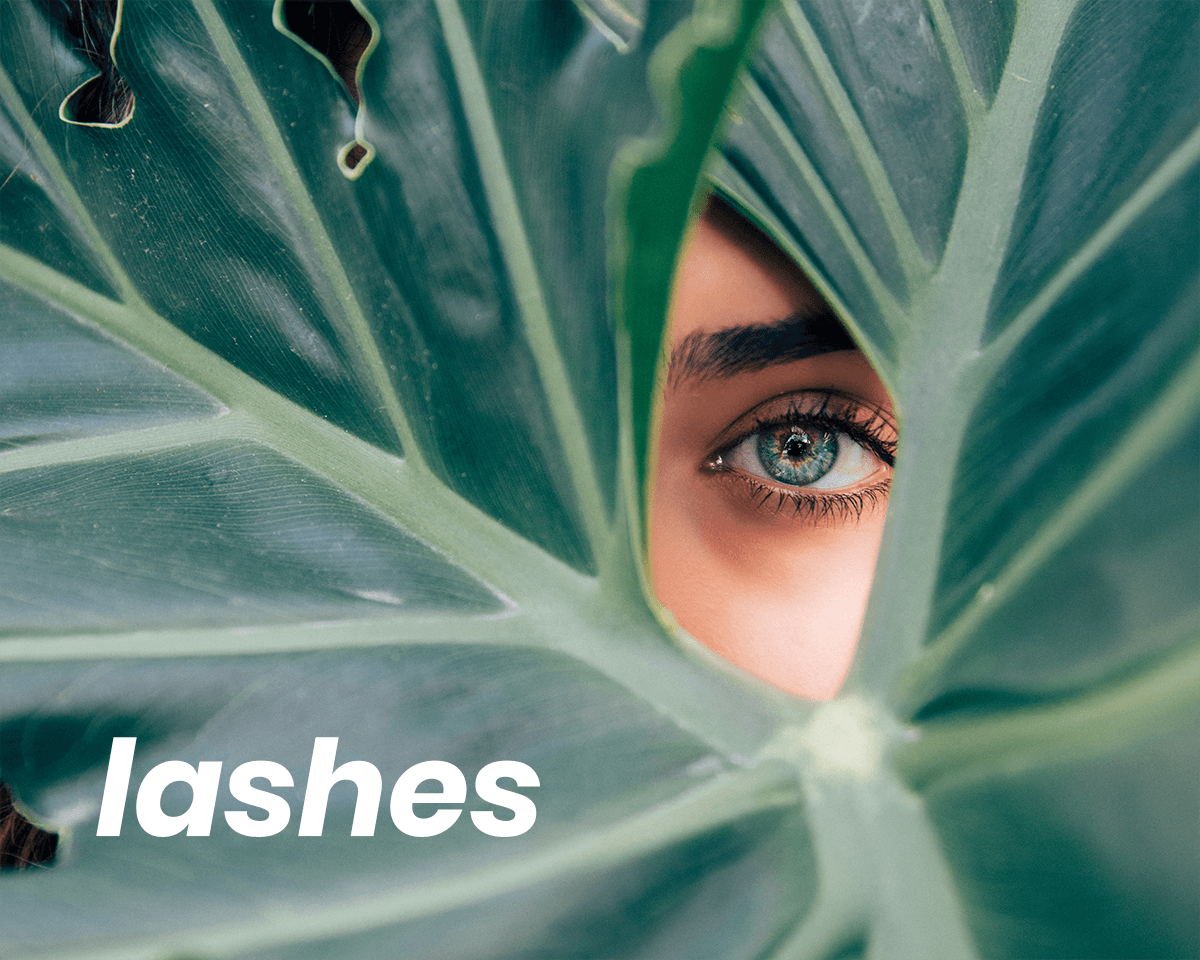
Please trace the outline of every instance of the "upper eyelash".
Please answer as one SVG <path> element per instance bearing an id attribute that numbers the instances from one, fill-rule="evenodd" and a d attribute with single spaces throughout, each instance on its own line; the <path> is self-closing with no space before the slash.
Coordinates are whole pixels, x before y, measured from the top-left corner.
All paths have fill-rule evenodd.
<path id="1" fill-rule="evenodd" d="M 728 454 L 747 438 L 761 431 L 792 424 L 810 424 L 843 433 L 872 450 L 888 467 L 894 466 L 897 443 L 888 437 L 895 433 L 895 427 L 878 409 L 862 405 L 837 393 L 828 392 L 821 395 L 819 407 L 810 410 L 793 399 L 785 412 L 765 418 L 756 418 L 753 424 L 731 441 L 724 443 L 709 459 L 710 463 Z M 868 413 L 865 420 L 830 411 L 829 406 L 834 400 L 843 401 L 851 411 Z"/>

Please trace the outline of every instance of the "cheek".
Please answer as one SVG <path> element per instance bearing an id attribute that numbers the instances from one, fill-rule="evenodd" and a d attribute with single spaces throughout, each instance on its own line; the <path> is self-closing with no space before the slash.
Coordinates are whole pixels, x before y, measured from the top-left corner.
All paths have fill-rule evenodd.
<path id="1" fill-rule="evenodd" d="M 713 650 L 769 682 L 795 694 L 821 699 L 835 695 L 850 665 L 867 601 L 886 511 L 877 508 L 854 520 L 817 526 L 765 509 L 731 510 L 718 485 L 700 480 L 671 488 L 672 477 L 660 475 L 651 533 L 651 567 L 657 595 L 684 629 Z"/>

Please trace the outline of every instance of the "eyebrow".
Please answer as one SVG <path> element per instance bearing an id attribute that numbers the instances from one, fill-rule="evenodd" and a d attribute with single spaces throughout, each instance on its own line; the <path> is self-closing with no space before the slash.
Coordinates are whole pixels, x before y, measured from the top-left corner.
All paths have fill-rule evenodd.
<path id="1" fill-rule="evenodd" d="M 671 351 L 666 383 L 673 388 L 688 380 L 699 382 L 732 376 L 831 352 L 856 349 L 855 344 L 832 310 L 826 307 L 810 311 L 797 312 L 777 320 L 761 324 L 740 325 L 709 333 L 697 332 L 688 335 Z"/>

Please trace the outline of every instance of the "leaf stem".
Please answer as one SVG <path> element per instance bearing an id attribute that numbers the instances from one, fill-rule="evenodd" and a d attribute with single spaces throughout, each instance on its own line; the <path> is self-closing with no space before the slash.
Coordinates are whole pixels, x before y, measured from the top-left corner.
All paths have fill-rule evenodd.
<path id="1" fill-rule="evenodd" d="M 772 954 L 772 960 L 811 960 L 874 944 L 887 944 L 879 953 L 895 960 L 969 960 L 978 956 L 965 919 L 957 885 L 921 800 L 897 780 L 890 764 L 842 765 L 847 754 L 855 752 L 854 736 L 833 747 L 830 740 L 845 732 L 853 697 L 819 705 L 806 732 L 786 728 L 767 749 L 788 751 L 788 739 L 801 748 L 800 754 L 792 751 L 804 789 L 805 810 L 814 845 L 820 882 L 813 907 Z M 804 764 L 803 745 L 829 755 Z M 842 720 L 830 727 L 822 718 L 839 711 Z"/>

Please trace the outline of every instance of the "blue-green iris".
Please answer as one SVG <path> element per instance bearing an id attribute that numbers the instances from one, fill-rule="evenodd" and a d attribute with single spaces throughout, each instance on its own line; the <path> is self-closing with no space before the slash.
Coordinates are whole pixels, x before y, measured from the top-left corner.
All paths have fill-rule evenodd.
<path id="1" fill-rule="evenodd" d="M 837 459 L 839 447 L 836 432 L 806 429 L 794 425 L 761 431 L 756 448 L 759 458 L 769 476 L 783 483 L 798 486 L 810 485 L 829 472 Z"/>

